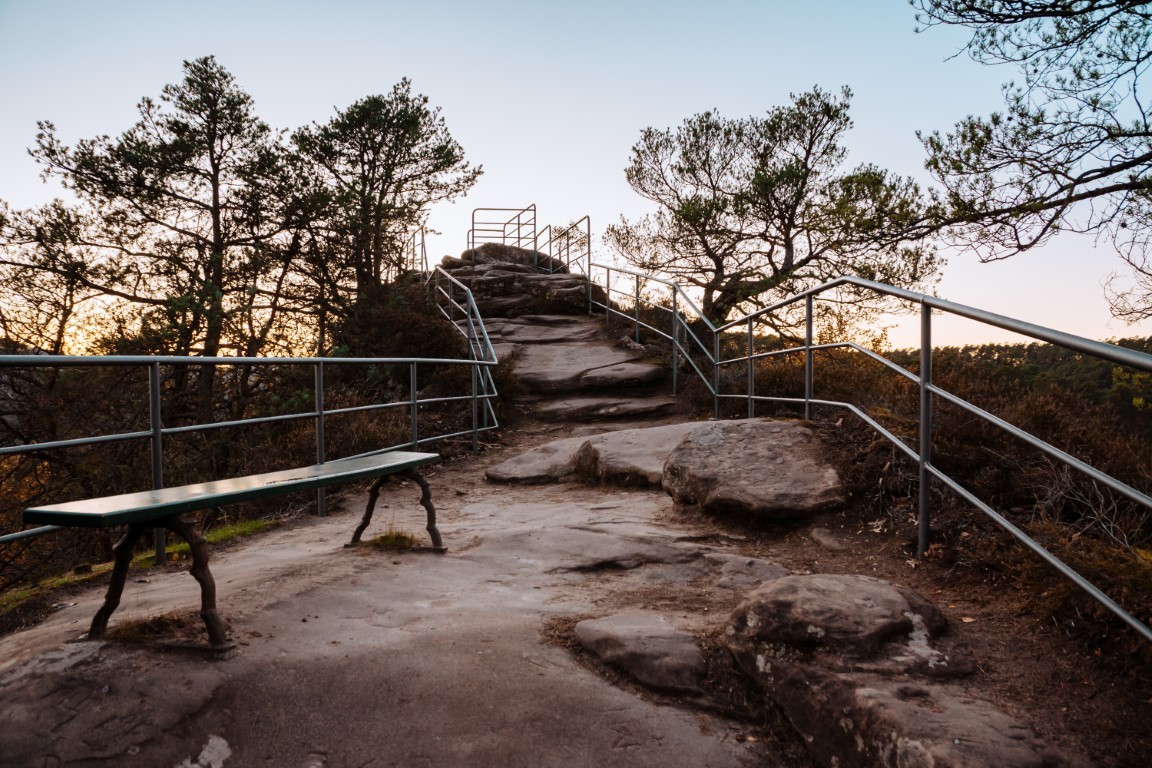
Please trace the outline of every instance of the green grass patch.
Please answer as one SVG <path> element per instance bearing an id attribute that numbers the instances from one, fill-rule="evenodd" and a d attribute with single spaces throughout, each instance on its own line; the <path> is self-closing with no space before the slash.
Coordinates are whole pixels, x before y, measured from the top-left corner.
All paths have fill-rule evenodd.
<path id="1" fill-rule="evenodd" d="M 248 537 L 272 528 L 279 524 L 277 521 L 262 519 L 242 520 L 213 527 L 204 536 L 208 544 L 216 544 L 227 541 Z M 185 558 L 191 556 L 190 547 L 187 542 L 180 540 L 167 546 L 166 551 L 170 557 Z M 133 567 L 151 567 L 155 565 L 155 553 L 146 553 L 136 556 L 133 560 Z"/>
<path id="2" fill-rule="evenodd" d="M 412 549 L 416 545 L 417 541 L 413 535 L 401 530 L 395 529 L 390 527 L 386 532 L 369 540 L 367 543 L 371 546 L 378 549 L 388 551 L 403 551 Z"/>
<path id="3" fill-rule="evenodd" d="M 113 567 L 113 562 L 104 562 L 64 574 L 43 579 L 35 585 L 0 593 L 0 616 L 19 611 L 27 605 L 30 609 L 37 600 L 46 603 L 53 592 L 79 586 L 110 572 Z M 278 521 L 255 519 L 215 526 L 205 534 L 206 541 L 211 544 L 247 537 L 272 528 L 278 525 Z M 181 540 L 166 547 L 169 558 L 178 560 L 190 557 L 190 546 Z M 155 567 L 155 552 L 137 554 L 132 560 L 131 569 L 145 569 Z"/>

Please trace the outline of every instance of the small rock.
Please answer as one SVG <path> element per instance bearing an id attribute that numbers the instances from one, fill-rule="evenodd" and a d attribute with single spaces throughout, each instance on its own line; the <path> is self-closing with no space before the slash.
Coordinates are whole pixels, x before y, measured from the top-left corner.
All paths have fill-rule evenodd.
<path id="1" fill-rule="evenodd" d="M 659 690 L 698 695 L 703 693 L 700 683 L 704 673 L 704 660 L 693 636 L 672 626 L 665 618 L 657 614 L 634 611 L 619 614 L 601 619 L 582 621 L 575 626 L 576 637 L 584 647 L 606 662 L 620 668 L 645 686 Z"/>
<path id="2" fill-rule="evenodd" d="M 829 530 L 821 527 L 816 527 L 811 530 L 809 534 L 813 541 L 829 551 L 843 551 L 845 548 L 844 544 Z"/>

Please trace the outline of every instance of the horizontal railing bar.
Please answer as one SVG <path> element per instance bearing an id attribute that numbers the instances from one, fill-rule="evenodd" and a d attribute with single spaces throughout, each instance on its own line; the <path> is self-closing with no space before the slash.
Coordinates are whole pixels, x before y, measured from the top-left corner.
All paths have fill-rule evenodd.
<path id="1" fill-rule="evenodd" d="M 299 420 L 318 417 L 319 412 L 313 411 L 266 417 L 255 417 L 248 419 L 243 419 L 182 426 L 178 427 L 167 427 L 160 430 L 161 434 L 166 436 L 234 427 Z"/>
<path id="2" fill-rule="evenodd" d="M 130 440 L 148 438 L 152 436 L 152 431 L 140 431 L 129 433 L 123 433 L 85 438 L 80 438 L 22 445 L 0 447 L 0 455 L 12 455 L 76 447 L 101 443 L 126 441 Z"/>
<path id="3" fill-rule="evenodd" d="M 0 544 L 3 544 L 27 538 L 32 538 L 63 529 L 64 526 L 48 525 L 4 535 L 0 536 Z"/>
<path id="4" fill-rule="evenodd" d="M 833 401 L 813 399 L 808 401 L 803 398 L 793 398 L 762 396 L 754 396 L 753 400 L 760 402 L 772 402 L 792 404 L 803 406 L 807 402 L 813 405 L 842 408 L 850 411 L 878 432 L 913 461 L 919 462 L 919 454 L 904 443 L 902 439 L 884 427 L 860 408 L 850 403 L 839 401 Z M 731 399 L 747 400 L 747 395 L 732 394 L 719 396 Z"/>
<path id="5" fill-rule="evenodd" d="M 970 504 L 991 518 L 1002 528 L 1081 589 L 1148 640 L 1152 642 L 1152 628 L 1132 615 L 1098 588 L 985 503 L 936 467 L 929 465 L 927 468 L 931 475 L 946 485 L 954 492 Z"/>
<path id="6" fill-rule="evenodd" d="M 1086 475 L 1093 480 L 1152 510 L 1152 497 L 1120 481 L 1062 450 L 998 417 L 934 385 L 929 385 L 928 389 L 935 395 L 1001 429 L 1020 440 Z"/>
<path id="7" fill-rule="evenodd" d="M 826 350 L 838 348 L 847 348 L 859 352 L 880 363 L 902 376 L 916 383 L 919 383 L 919 376 L 877 353 L 853 342 L 839 342 L 817 345 L 813 345 L 812 350 Z M 802 346 L 753 354 L 750 359 L 757 360 L 788 354 L 803 353 L 806 349 Z M 721 360 L 721 365 L 745 362 L 749 356 Z"/>
<path id="8" fill-rule="evenodd" d="M 1114 362 L 1143 370 L 1152 371 L 1152 355 L 1089 339 L 966 305 L 856 277 L 842 277 L 815 287 L 773 304 L 738 320 L 726 324 L 715 330 L 722 332 L 760 316 L 768 314 L 811 295 L 815 296 L 825 291 L 844 285 L 866 288 L 878 293 L 943 311 L 1006 330 Z"/>
<path id="9" fill-rule="evenodd" d="M 393 358 L 295 357 L 195 357 L 173 356 L 98 356 L 0 355 L 0 367 L 101 366 L 181 365 L 188 366 L 215 365 L 223 366 L 314 365 L 320 363 L 346 365 L 407 365 L 413 363 L 424 365 L 495 365 L 487 361 L 458 358 L 423 358 L 415 357 Z"/>

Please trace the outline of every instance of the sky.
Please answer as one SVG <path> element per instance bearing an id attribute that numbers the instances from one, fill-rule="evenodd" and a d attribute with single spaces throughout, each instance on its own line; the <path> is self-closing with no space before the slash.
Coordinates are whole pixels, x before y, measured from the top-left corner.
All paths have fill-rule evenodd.
<path id="1" fill-rule="evenodd" d="M 606 225 L 650 210 L 623 178 L 631 149 L 645 127 L 665 129 L 710 108 L 730 118 L 758 115 L 813 87 L 853 89 L 849 165 L 869 162 L 929 184 L 917 131 L 946 130 L 968 114 L 986 114 L 1002 105 L 1000 85 L 1015 76 L 1013 69 L 978 65 L 959 52 L 966 38 L 962 30 L 935 28 L 917 35 L 913 9 L 903 0 L 828 0 L 816 4 L 787 0 L 591 0 L 569 5 L 513 0 L 325 0 L 199 0 L 195 3 L 156 0 L 0 0 L 0 198 L 16 209 L 42 204 L 59 195 L 28 155 L 38 120 L 51 120 L 66 143 L 103 134 L 118 135 L 135 123 L 139 101 L 182 79 L 182 62 L 212 54 L 253 98 L 257 114 L 274 128 L 290 130 L 327 119 L 365 95 L 385 94 L 404 76 L 437 107 L 471 163 L 482 165 L 485 173 L 467 197 L 432 210 L 429 259 L 463 251 L 473 208 L 536 206 L 540 223 L 561 225 L 588 214 L 600 257 L 610 254 L 598 241 Z M 1101 282 L 1123 265 L 1108 243 L 1067 235 L 1038 251 L 986 265 L 970 254 L 952 254 L 935 292 L 943 298 L 1095 339 L 1152 334 L 1152 323 L 1130 327 L 1110 317 Z M 1005 332 L 945 318 L 936 322 L 936 344 L 1019 340 Z M 918 344 L 918 324 L 904 321 L 891 334 L 898 347 Z"/>

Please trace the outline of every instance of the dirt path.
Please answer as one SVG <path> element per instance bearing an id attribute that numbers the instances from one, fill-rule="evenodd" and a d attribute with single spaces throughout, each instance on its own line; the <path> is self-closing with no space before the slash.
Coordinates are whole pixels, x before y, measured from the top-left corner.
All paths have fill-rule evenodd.
<path id="1" fill-rule="evenodd" d="M 387 765 L 564 766 L 638 765 L 697 766 L 772 765 L 775 761 L 745 725 L 622 691 L 541 637 L 551 619 L 597 612 L 605 597 L 581 568 L 589 536 L 696 537 L 700 530 L 669 526 L 670 502 L 663 494 L 565 486 L 514 488 L 491 486 L 481 479 L 484 467 L 504 452 L 495 451 L 477 460 L 458 460 L 439 468 L 431 475 L 448 555 L 344 549 L 363 498 L 350 494 L 329 519 L 307 519 L 217 555 L 213 561 L 222 611 L 240 648 L 225 661 L 112 643 L 68 643 L 83 632 L 102 595 L 94 588 L 36 628 L 0 640 L 0 750 L 5 765 L 383 766 Z M 112 625 L 198 605 L 195 583 L 183 572 L 148 573 L 148 583 L 130 582 Z M 414 486 L 391 486 L 382 499 L 374 532 L 390 523 L 417 533 L 423 524 Z"/>

